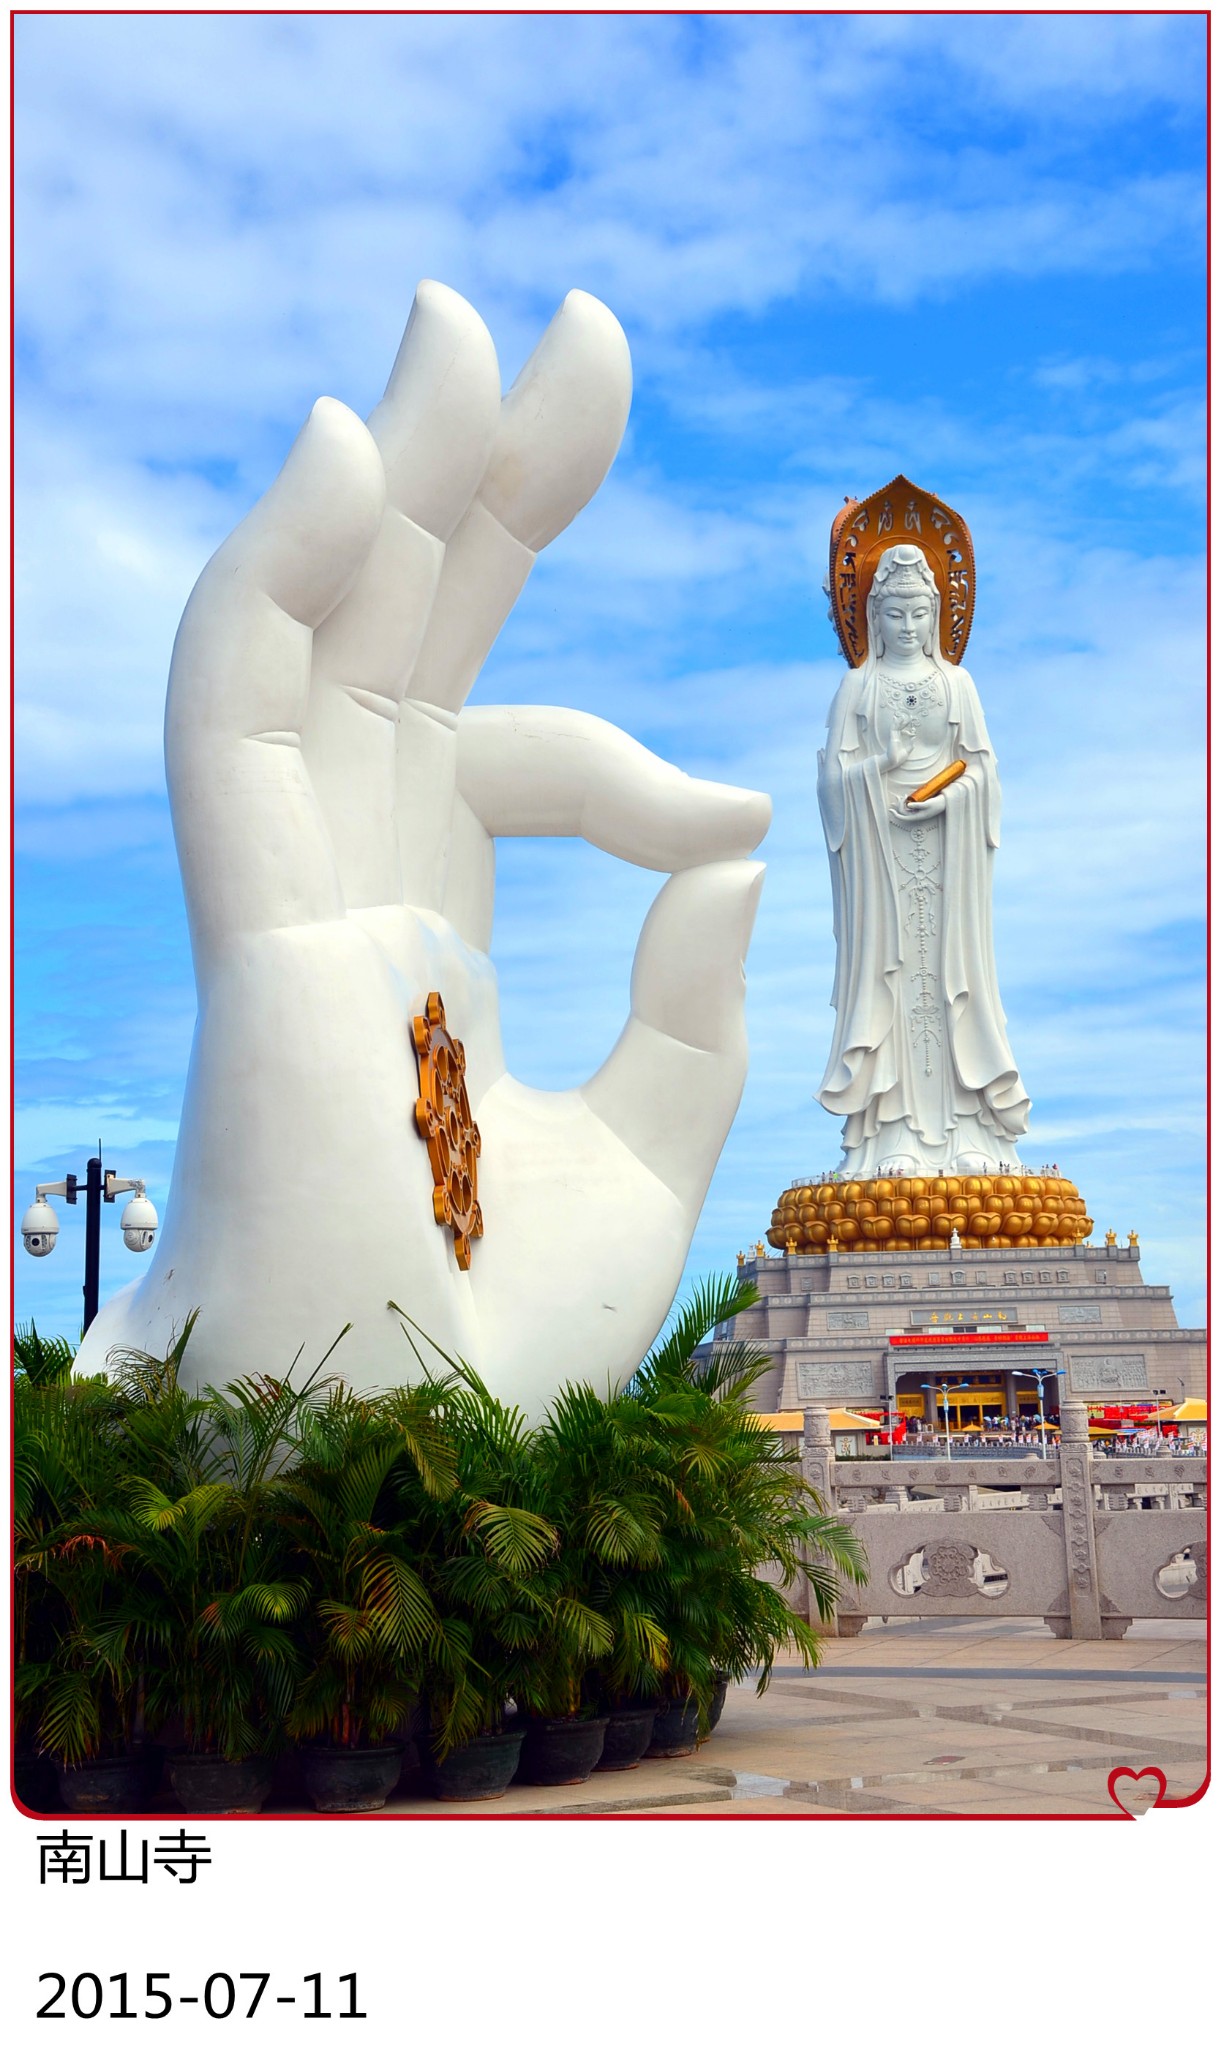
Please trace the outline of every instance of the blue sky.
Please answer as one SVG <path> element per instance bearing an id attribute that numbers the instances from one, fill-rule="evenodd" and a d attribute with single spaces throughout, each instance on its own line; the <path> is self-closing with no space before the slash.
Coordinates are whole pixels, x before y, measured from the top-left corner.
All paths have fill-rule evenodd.
<path id="1" fill-rule="evenodd" d="M 466 294 L 489 321 L 507 383 L 570 286 L 598 293 L 621 317 L 633 351 L 637 393 L 620 461 L 594 504 L 542 559 L 477 686 L 474 701 L 568 702 L 613 720 L 687 769 L 770 790 L 777 807 L 749 976 L 750 1078 L 693 1246 L 691 1271 L 722 1267 L 765 1230 L 780 1187 L 838 1157 L 838 1129 L 813 1100 L 829 1044 L 833 956 L 828 879 L 814 795 L 815 757 L 840 667 L 820 588 L 832 512 L 903 469 L 965 515 L 975 535 L 979 596 L 969 656 L 1000 761 L 1006 808 L 995 895 L 998 967 L 1013 1045 L 1035 1108 L 1026 1160 L 1057 1159 L 1103 1228 L 1140 1229 L 1146 1279 L 1171 1285 L 1183 1324 L 1203 1321 L 1204 27 L 1202 17 L 1099 16 L 23 18 L 17 25 L 18 546 L 17 1207 L 103 1140 L 109 1161 L 165 1199 L 195 1002 L 161 766 L 161 700 L 177 616 L 203 561 L 270 478 L 320 391 L 367 411 L 380 394 L 418 278 L 434 275 Z M 509 1061 L 528 1082 L 570 1086 L 598 1064 L 620 1028 L 635 937 L 657 882 L 579 845 L 526 841 L 502 848 L 496 933 Z M 72 1333 L 79 1322 L 80 1227 L 69 1211 L 54 1260 L 18 1262 L 17 1314 Z M 104 1288 L 136 1272 L 107 1216 Z"/>

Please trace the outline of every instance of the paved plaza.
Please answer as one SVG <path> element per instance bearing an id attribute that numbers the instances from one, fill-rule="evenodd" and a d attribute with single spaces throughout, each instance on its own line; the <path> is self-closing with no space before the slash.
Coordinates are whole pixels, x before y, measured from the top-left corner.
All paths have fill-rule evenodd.
<path id="1" fill-rule="evenodd" d="M 1136 1622 L 1121 1642 L 1055 1640 L 1040 1621 L 869 1622 L 856 1639 L 828 1639 L 818 1672 L 787 1663 L 760 1700 L 749 1685 L 731 1689 L 714 1739 L 686 1759 L 652 1761 L 624 1774 L 597 1774 L 582 1787 L 514 1788 L 494 1806 L 442 1809 L 430 1801 L 394 1799 L 388 1814 L 633 1815 L 744 1816 L 1114 1814 L 1106 1779 L 1116 1766 L 1161 1768 L 1170 1798 L 1195 1792 L 1207 1775 L 1204 1623 Z"/>

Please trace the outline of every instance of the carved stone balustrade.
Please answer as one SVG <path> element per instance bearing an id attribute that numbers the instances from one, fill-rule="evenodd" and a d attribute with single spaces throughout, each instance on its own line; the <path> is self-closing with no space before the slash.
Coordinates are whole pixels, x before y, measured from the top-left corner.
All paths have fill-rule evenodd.
<path id="1" fill-rule="evenodd" d="M 1090 1639 L 1121 1637 L 1134 1618 L 1204 1618 L 1207 1592 L 1207 1459 L 1199 1457 L 1101 1458 L 1092 1454 L 1084 1406 L 1069 1401 L 1063 1407 L 1060 1449 L 1050 1456 L 931 1461 L 927 1459 L 837 1459 L 832 1451 L 827 1407 L 806 1408 L 802 1468 L 828 1508 L 848 1519 L 867 1558 L 869 1584 L 842 1591 L 837 1630 L 846 1636 L 858 1633 L 867 1618 L 998 1614 L 1042 1617 L 1056 1635 Z"/>

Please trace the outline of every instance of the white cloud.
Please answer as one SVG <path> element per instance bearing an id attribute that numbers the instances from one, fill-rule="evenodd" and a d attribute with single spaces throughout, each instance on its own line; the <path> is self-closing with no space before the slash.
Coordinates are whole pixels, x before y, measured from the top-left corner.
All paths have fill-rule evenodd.
<path id="1" fill-rule="evenodd" d="M 68 437 L 28 429 L 19 440 L 16 572 L 17 658 L 16 728 L 19 777 L 25 800 L 69 802 L 84 795 L 156 789 L 162 787 L 161 734 L 166 674 L 178 618 L 199 569 L 230 522 L 219 493 L 189 474 L 154 475 L 132 464 L 104 457 Z"/>
<path id="2" fill-rule="evenodd" d="M 171 447 L 208 423 L 191 410 L 201 397 L 253 419 L 296 393 L 295 417 L 319 374 L 357 390 L 393 349 L 395 323 L 419 274 L 441 274 L 487 307 L 513 351 L 573 280 L 603 294 L 639 332 L 679 333 L 731 311 L 757 312 L 804 289 L 910 302 L 968 279 L 1130 269 L 1200 236 L 1202 191 L 1183 173 L 1088 157 L 1077 145 L 1083 127 L 1149 106 L 1200 106 L 1190 24 L 1091 21 L 1088 36 L 1045 23 L 674 18 L 98 17 L 28 18 L 18 26 L 18 285 L 23 331 L 37 351 L 39 374 L 71 401 L 120 404 Z M 960 100 L 981 94 L 1022 110 L 1022 134 L 954 114 Z M 1075 126 L 1047 115 L 1071 96 Z"/>

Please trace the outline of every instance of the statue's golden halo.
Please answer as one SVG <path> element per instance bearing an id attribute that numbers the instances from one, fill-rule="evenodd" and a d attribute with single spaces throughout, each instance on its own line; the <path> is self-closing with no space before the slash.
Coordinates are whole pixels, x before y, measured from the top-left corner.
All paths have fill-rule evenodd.
<path id="1" fill-rule="evenodd" d="M 1016 1174 L 1012 1175 L 923 1176 L 812 1184 L 786 1189 L 773 1213 L 767 1241 L 776 1249 L 794 1252 L 867 1252 L 947 1249 L 955 1232 L 964 1248 L 1032 1248 L 1076 1245 L 1091 1235 L 1094 1225 L 1073 1182 L 1054 1176 Z"/>
<path id="2" fill-rule="evenodd" d="M 971 628 L 975 597 L 974 555 L 969 530 L 961 517 L 942 501 L 901 475 L 862 501 L 849 499 L 833 521 L 830 540 L 830 595 L 833 620 L 843 653 L 851 666 L 858 667 L 869 653 L 866 603 L 880 557 L 888 547 L 905 544 L 920 546 L 935 578 L 941 598 L 940 641 L 942 657 L 955 665 L 962 660 Z"/>

